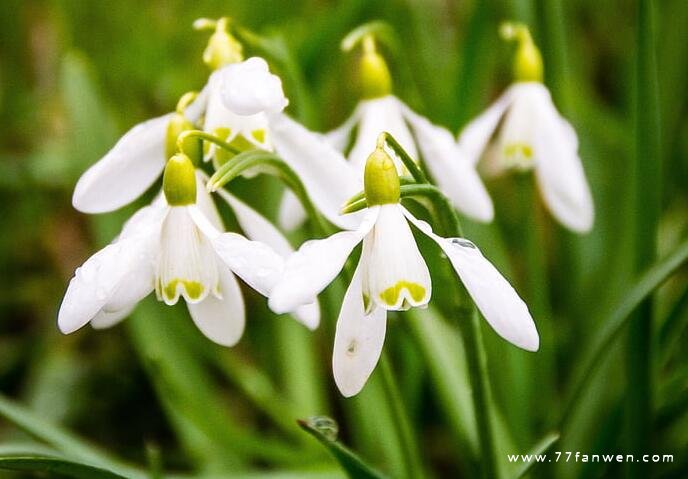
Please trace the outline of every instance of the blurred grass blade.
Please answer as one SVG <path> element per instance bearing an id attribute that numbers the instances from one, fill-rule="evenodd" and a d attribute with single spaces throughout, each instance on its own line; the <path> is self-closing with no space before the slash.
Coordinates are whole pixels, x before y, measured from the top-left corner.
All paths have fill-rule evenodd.
<path id="1" fill-rule="evenodd" d="M 688 289 L 687 287 L 680 297 L 675 303 L 666 317 L 659 330 L 658 338 L 661 354 L 660 364 L 665 365 L 670 359 L 676 347 L 680 342 L 682 334 L 688 324 Z"/>
<path id="2" fill-rule="evenodd" d="M 634 266 L 636 271 L 642 271 L 655 260 L 657 252 L 657 231 L 661 207 L 661 159 L 659 149 L 660 130 L 658 104 L 658 85 L 655 48 L 653 0 L 637 0 L 636 38 L 634 118 L 635 150 L 632 165 L 632 172 L 634 219 L 634 229 L 631 233 L 634 241 Z M 652 376 L 653 308 L 652 301 L 648 297 L 638 308 L 629 325 L 626 372 L 626 399 L 628 452 L 639 455 L 651 449 L 653 380 Z M 647 477 L 650 465 L 642 463 L 637 467 L 626 468 L 630 477 Z"/>
<path id="3" fill-rule="evenodd" d="M 52 477 L 53 474 L 58 474 L 62 477 L 78 479 L 133 479 L 135 476 L 127 476 L 118 474 L 103 468 L 74 461 L 62 458 L 30 454 L 6 455 L 0 454 L 0 470 L 19 471 L 48 474 Z"/>
<path id="4" fill-rule="evenodd" d="M 532 448 L 527 454 L 534 456 L 545 454 L 560 438 L 560 434 L 556 432 L 552 432 L 547 435 Z M 508 477 L 520 478 L 523 477 L 530 472 L 533 467 L 540 463 L 536 460 L 526 461 L 526 462 L 518 467 L 514 474 Z"/>
<path id="5" fill-rule="evenodd" d="M 478 440 L 470 390 L 470 381 L 465 366 L 465 361 L 461 362 L 461 368 L 456 366 L 455 356 L 459 351 L 463 353 L 463 346 L 452 330 L 443 321 L 433 307 L 426 309 L 412 309 L 406 313 L 407 318 L 406 322 L 414 339 L 417 343 L 426 363 L 442 409 L 461 447 L 467 454 L 468 458 L 475 460 L 478 455 Z"/>
<path id="6" fill-rule="evenodd" d="M 572 387 L 564 408 L 561 421 L 562 430 L 572 415 L 580 397 L 587 385 L 590 378 L 598 368 L 599 361 L 603 358 L 609 347 L 618 337 L 624 325 L 628 323 L 630 314 L 683 264 L 688 260 L 688 239 L 678 246 L 673 253 L 657 263 L 639 278 L 600 327 L 591 344 L 583 355 L 583 359 L 575 362 L 580 365 L 577 374 L 573 375 Z"/>
<path id="7" fill-rule="evenodd" d="M 127 468 L 104 452 L 82 440 L 70 432 L 43 419 L 19 404 L 0 394 L 0 415 L 13 424 L 39 440 L 43 441 L 65 454 L 76 459 L 103 466 L 113 470 L 122 470 Z"/>
<path id="8" fill-rule="evenodd" d="M 313 417 L 306 420 L 299 420 L 298 423 L 304 430 L 316 438 L 319 442 L 325 446 L 351 478 L 358 479 L 383 479 L 386 477 L 367 464 L 352 451 L 339 442 L 336 437 L 338 428 L 337 424 L 332 418 L 322 417 Z"/>

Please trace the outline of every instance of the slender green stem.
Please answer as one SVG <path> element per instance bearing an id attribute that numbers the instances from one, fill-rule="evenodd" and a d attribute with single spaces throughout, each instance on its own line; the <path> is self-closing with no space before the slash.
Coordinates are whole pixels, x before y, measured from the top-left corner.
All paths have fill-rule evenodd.
<path id="1" fill-rule="evenodd" d="M 424 476 L 422 463 L 419 452 L 419 446 L 412 429 L 410 419 L 396 382 L 390 362 L 386 354 L 383 352 L 381 357 L 379 366 L 382 378 L 383 386 L 395 421 L 397 432 L 399 438 L 403 449 L 405 464 L 405 477 L 413 479 Z"/>
<path id="2" fill-rule="evenodd" d="M 657 245 L 657 231 L 661 194 L 661 178 L 659 148 L 659 133 L 658 94 L 653 19 L 654 2 L 650 0 L 637 0 L 636 52 L 635 125 L 636 148 L 633 166 L 635 230 L 633 236 L 635 243 L 635 266 L 638 271 L 642 270 L 655 260 Z M 627 357 L 627 415 L 628 453 L 641 454 L 651 450 L 652 438 L 652 398 L 653 394 L 652 375 L 652 320 L 653 314 L 652 301 L 649 297 L 638 309 L 629 326 Z M 635 465 L 626 469 L 631 477 L 648 477 L 649 464 Z"/>
<path id="3" fill-rule="evenodd" d="M 242 153 L 242 151 L 234 147 L 228 143 L 209 133 L 198 130 L 187 130 L 180 134 L 177 139 L 177 147 L 181 150 L 186 139 L 193 138 L 198 138 L 214 144 L 235 155 Z"/>
<path id="4" fill-rule="evenodd" d="M 463 334 L 464 338 L 468 368 L 470 375 L 477 427 L 482 458 L 483 476 L 490 479 L 500 477 L 492 419 L 492 405 L 488 380 L 487 360 L 480 330 L 480 320 L 476 307 L 465 288 L 453 278 L 449 282 L 456 285 L 457 289 L 456 302 L 457 320 Z M 436 214 L 444 222 L 443 226 L 450 237 L 463 236 L 463 231 L 457 214 L 447 197 L 440 192 L 436 187 L 428 184 L 406 186 L 406 189 L 416 188 L 416 194 L 430 198 L 437 209 Z"/>

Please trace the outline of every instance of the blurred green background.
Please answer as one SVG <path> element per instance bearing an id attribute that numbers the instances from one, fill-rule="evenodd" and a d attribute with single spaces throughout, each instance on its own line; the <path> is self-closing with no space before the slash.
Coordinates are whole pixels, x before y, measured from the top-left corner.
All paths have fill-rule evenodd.
<path id="1" fill-rule="evenodd" d="M 0 1 L 0 272 L 0 413 L 6 420 L 0 420 L 0 450 L 47 444 L 72 457 L 86 459 L 84 451 L 35 433 L 58 424 L 123 460 L 154 471 L 159 460 L 167 471 L 223 477 L 254 477 L 340 477 L 344 474 L 321 447 L 297 427 L 294 419 L 324 413 L 339 420 L 342 440 L 378 469 L 398 478 L 400 454 L 389 405 L 384 401 L 377 372 L 358 398 L 344 401 L 335 390 L 329 366 L 334 324 L 344 285 L 333 285 L 323 299 L 323 327 L 311 335 L 291 320 L 269 314 L 264 300 L 244 287 L 249 309 L 246 338 L 232 351 L 213 346 L 195 330 L 182 304 L 170 309 L 149 299 L 124 324 L 100 333 L 88 328 L 65 338 L 56 329 L 56 312 L 70 276 L 78 265 L 113 237 L 136 206 L 103 216 L 86 217 L 71 208 L 71 192 L 80 174 L 134 124 L 172 109 L 181 93 L 202 87 L 209 73 L 200 59 L 208 34 L 191 30 L 194 18 L 225 16 L 287 48 L 291 66 L 267 57 L 283 76 L 291 113 L 308 126 L 324 132 L 348 117 L 358 99 L 352 85 L 354 58 L 339 51 L 340 38 L 361 23 L 380 18 L 394 27 L 399 39 L 398 49 L 386 51 L 395 80 L 395 93 L 427 118 L 456 132 L 510 84 L 512 46 L 498 40 L 498 23 L 512 18 L 529 24 L 545 58 L 545 79 L 561 112 L 572 122 L 580 137 L 580 151 L 596 204 L 594 231 L 583 237 L 566 232 L 549 217 L 538 202 L 530 176 L 511 176 L 487 183 L 498 211 L 493 225 L 464 224 L 467 234 L 513 283 L 527 301 L 541 333 L 542 350 L 535 355 L 519 351 L 484 328 L 500 441 L 505 453 L 525 453 L 548 432 L 555 431 L 583 354 L 635 281 L 638 250 L 661 259 L 685 240 L 688 229 L 688 2 L 684 0 L 655 1 L 659 130 L 648 135 L 657 145 L 654 156 L 637 159 L 638 112 L 650 115 L 637 100 L 649 85 L 636 83 L 638 25 L 636 0 L 349 1 L 74 1 Z M 434 309 L 391 318 L 386 343 L 429 477 L 474 477 L 479 464 L 468 386 L 459 337 L 438 315 L 449 310 L 438 284 Z M 647 452 L 675 454 L 674 462 L 641 470 L 654 477 L 688 477 L 688 359 L 685 355 L 688 271 L 684 267 L 654 294 L 652 350 L 653 406 Z M 624 452 L 629 433 L 622 400 L 634 389 L 624 330 L 609 347 L 553 451 Z M 624 464 L 561 463 L 536 466 L 532 477 L 617 477 L 630 472 Z M 231 186 L 252 205 L 274 217 L 280 185 L 273 179 L 263 177 Z M 661 200 L 656 246 L 638 244 L 638 206 L 644 196 Z M 647 161 L 657 165 L 662 185 L 637 180 L 635 166 Z M 12 412 L 36 421 L 30 435 L 20 432 Z M 293 236 L 295 246 L 306 237 L 303 231 Z M 36 477 L 27 471 L 15 477 Z M 40 477 L 61 477 L 55 471 Z"/>

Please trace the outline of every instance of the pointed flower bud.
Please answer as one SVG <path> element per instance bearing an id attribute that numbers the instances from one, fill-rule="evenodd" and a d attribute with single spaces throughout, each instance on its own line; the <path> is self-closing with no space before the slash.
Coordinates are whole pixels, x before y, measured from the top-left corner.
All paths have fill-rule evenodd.
<path id="1" fill-rule="evenodd" d="M 364 177 L 364 189 L 368 206 L 391 204 L 398 203 L 400 198 L 400 183 L 395 162 L 384 149 L 383 145 L 378 145 L 373 153 L 368 157 L 365 168 Z"/>
<path id="2" fill-rule="evenodd" d="M 207 46 L 203 54 L 203 60 L 212 70 L 216 70 L 226 65 L 243 61 L 243 48 L 241 44 L 228 30 L 229 18 L 223 17 L 216 21 L 208 19 L 199 19 L 194 22 L 194 28 L 198 30 L 204 30 L 214 28 L 215 30 L 209 39 Z"/>
<path id="3" fill-rule="evenodd" d="M 390 72 L 384 58 L 377 50 L 374 38 L 370 35 L 366 35 L 363 39 L 363 53 L 359 62 L 359 77 L 361 92 L 361 96 L 365 99 L 371 99 L 383 97 L 390 94 L 392 88 Z"/>
<path id="4" fill-rule="evenodd" d="M 163 191 L 167 201 L 170 206 L 184 206 L 196 203 L 196 181 L 195 168 L 188 156 L 182 153 L 178 153 L 170 158 L 167 163 L 164 171 L 163 180 Z"/>
<path id="5" fill-rule="evenodd" d="M 508 22 L 501 25 L 500 29 L 500 33 L 503 38 L 508 41 L 515 40 L 518 44 L 514 59 L 513 69 L 516 82 L 542 82 L 543 76 L 543 63 L 541 54 L 534 42 L 527 26 L 519 23 L 514 23 Z"/>

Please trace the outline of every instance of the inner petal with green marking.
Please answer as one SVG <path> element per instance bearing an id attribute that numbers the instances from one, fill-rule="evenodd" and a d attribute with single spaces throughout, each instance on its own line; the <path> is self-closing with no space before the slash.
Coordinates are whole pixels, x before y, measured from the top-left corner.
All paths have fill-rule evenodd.
<path id="1" fill-rule="evenodd" d="M 420 284 L 404 280 L 401 280 L 393 286 L 386 289 L 380 294 L 380 299 L 386 304 L 391 307 L 393 307 L 399 303 L 400 295 L 404 295 L 402 307 L 404 309 L 409 309 L 411 306 L 411 302 L 407 301 L 407 297 L 410 297 L 413 301 L 413 303 L 418 303 L 422 301 L 426 294 L 426 289 Z"/>

